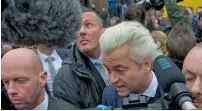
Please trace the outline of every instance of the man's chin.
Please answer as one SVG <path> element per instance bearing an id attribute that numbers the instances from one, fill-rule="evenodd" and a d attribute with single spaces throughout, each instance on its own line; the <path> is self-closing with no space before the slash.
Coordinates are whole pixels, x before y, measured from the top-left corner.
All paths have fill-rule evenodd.
<path id="1" fill-rule="evenodd" d="M 14 105 L 17 110 L 24 110 L 25 108 L 24 104 L 16 104 Z"/>
<path id="2" fill-rule="evenodd" d="M 89 47 L 90 46 L 86 46 L 84 47 L 80 47 L 79 49 L 82 53 L 86 53 L 90 52 L 93 48 Z"/>
<path id="3" fill-rule="evenodd" d="M 196 106 L 197 111 L 198 110 L 202 110 L 202 106 Z"/>
<path id="4" fill-rule="evenodd" d="M 129 93 L 125 92 L 120 92 L 118 91 L 119 96 L 124 97 L 126 97 L 130 94 Z"/>
<path id="5" fill-rule="evenodd" d="M 202 104 L 200 103 L 201 104 L 197 103 L 194 103 L 194 104 L 198 110 L 202 110 Z"/>

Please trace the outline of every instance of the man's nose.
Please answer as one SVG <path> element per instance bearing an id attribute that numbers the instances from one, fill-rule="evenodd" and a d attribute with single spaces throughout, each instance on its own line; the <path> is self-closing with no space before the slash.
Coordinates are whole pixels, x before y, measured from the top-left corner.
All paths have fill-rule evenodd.
<path id="1" fill-rule="evenodd" d="M 85 27 L 83 25 L 80 29 L 79 34 L 81 36 L 86 35 L 85 31 Z"/>
<path id="2" fill-rule="evenodd" d="M 200 96 L 202 93 L 202 80 L 198 79 L 196 79 L 191 89 L 192 93 L 196 96 Z"/>
<path id="3" fill-rule="evenodd" d="M 14 95 L 18 93 L 18 91 L 16 85 L 12 82 L 10 82 L 7 88 L 7 91 L 8 95 Z"/>
<path id="4" fill-rule="evenodd" d="M 117 83 L 119 80 L 119 79 L 114 71 L 112 71 L 110 75 L 109 73 L 109 81 L 113 84 Z"/>

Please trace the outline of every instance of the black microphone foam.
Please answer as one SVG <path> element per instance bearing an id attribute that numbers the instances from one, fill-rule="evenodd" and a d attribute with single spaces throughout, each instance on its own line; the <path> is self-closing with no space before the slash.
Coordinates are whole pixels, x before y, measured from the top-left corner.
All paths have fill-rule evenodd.
<path id="1" fill-rule="evenodd" d="M 37 45 L 40 43 L 45 43 L 46 45 L 53 46 L 62 46 L 67 45 L 71 43 L 75 40 L 76 36 L 76 32 L 79 31 L 82 20 L 82 16 L 81 15 L 82 11 L 78 0 L 9 0 L 8 5 L 4 10 L 2 13 L 1 20 L 1 37 L 2 41 L 12 43 L 24 45 Z"/>
<path id="2" fill-rule="evenodd" d="M 164 91 L 164 92 L 168 93 L 172 84 L 175 83 L 182 83 L 186 84 L 186 81 L 184 76 L 181 71 L 175 64 L 172 60 L 165 56 L 157 56 L 159 57 L 155 58 L 153 66 L 153 71 L 154 71 L 158 81 L 160 85 Z"/>

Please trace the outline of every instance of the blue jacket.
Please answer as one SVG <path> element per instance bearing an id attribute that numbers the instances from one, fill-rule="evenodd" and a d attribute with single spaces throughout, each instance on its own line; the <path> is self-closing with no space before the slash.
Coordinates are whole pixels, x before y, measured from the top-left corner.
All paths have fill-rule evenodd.
<path id="1" fill-rule="evenodd" d="M 198 43 L 202 41 L 202 30 L 199 26 L 197 22 L 196 22 L 192 24 L 193 30 L 195 34 L 196 38 L 197 36 L 197 41 Z"/>
<path id="2" fill-rule="evenodd" d="M 109 3 L 109 9 L 115 9 L 116 8 L 116 4 L 117 0 L 110 0 Z"/>
<path id="3" fill-rule="evenodd" d="M 106 87 L 103 92 L 102 103 L 103 105 L 108 106 L 112 106 L 112 108 L 118 108 L 122 107 L 123 103 L 122 100 L 123 102 L 123 97 L 121 97 L 119 96 L 117 91 L 115 87 L 113 85 L 109 85 L 111 86 Z M 155 97 L 154 98 L 150 98 L 148 102 L 149 103 L 154 103 L 158 100 L 160 99 L 163 94 L 163 92 L 161 88 L 159 87 L 161 86 L 158 86 Z"/>

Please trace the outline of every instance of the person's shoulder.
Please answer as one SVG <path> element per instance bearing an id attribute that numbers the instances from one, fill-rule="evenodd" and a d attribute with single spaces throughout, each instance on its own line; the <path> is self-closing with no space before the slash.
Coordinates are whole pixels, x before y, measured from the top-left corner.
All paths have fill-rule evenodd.
<path id="1" fill-rule="evenodd" d="M 61 82 L 59 81 L 63 80 L 67 82 L 73 79 L 74 78 L 73 75 L 73 71 L 71 63 L 72 65 L 71 61 L 72 62 L 70 57 L 66 58 L 65 60 L 63 60 L 61 68 L 59 69 L 57 73 L 54 81 Z"/>
<path id="2" fill-rule="evenodd" d="M 67 46 L 67 48 L 57 48 L 55 49 L 58 54 L 61 58 L 63 60 L 64 60 L 68 57 L 72 57 L 71 56 L 73 52 L 73 50 L 75 46 L 75 44 L 70 44 L 72 45 Z"/>
<path id="3" fill-rule="evenodd" d="M 58 48 L 56 49 L 57 53 L 69 53 L 70 49 L 66 48 Z"/>
<path id="4" fill-rule="evenodd" d="M 60 98 L 56 97 L 49 97 L 49 101 L 48 108 L 50 110 L 74 110 L 79 109 L 79 108 L 68 102 Z"/>
<path id="5" fill-rule="evenodd" d="M 113 85 L 112 85 L 105 87 L 105 88 L 103 92 L 103 96 L 107 96 L 112 97 L 112 95 L 113 95 L 117 92 L 115 86 Z"/>
<path id="6" fill-rule="evenodd" d="M 113 108 L 117 108 L 122 106 L 122 97 L 119 96 L 117 91 L 114 85 L 113 85 L 106 87 L 104 90 L 102 100 L 102 104 L 108 106 L 112 106 Z"/>
<path id="7" fill-rule="evenodd" d="M 57 54 L 59 55 L 62 60 L 67 59 L 65 58 L 69 57 L 69 55 L 70 51 L 68 49 L 64 48 L 60 48 L 56 49 Z"/>
<path id="8" fill-rule="evenodd" d="M 61 81 L 61 79 L 67 81 L 68 81 L 73 78 L 71 77 L 73 72 L 72 71 L 72 64 L 71 66 L 72 62 L 71 57 L 67 57 L 66 59 L 62 61 L 62 65 L 60 69 L 58 71 L 55 78 L 55 81 Z"/>

